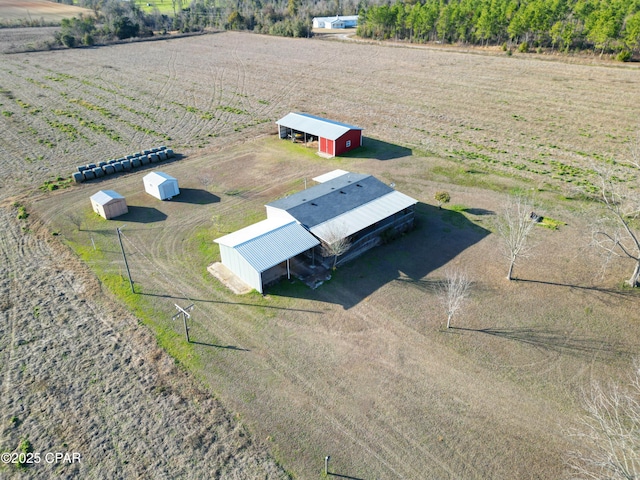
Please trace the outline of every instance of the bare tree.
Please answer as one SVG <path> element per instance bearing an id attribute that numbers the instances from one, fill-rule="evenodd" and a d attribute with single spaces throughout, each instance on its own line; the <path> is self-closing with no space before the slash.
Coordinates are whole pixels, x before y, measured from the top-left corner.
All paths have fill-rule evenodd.
<path id="1" fill-rule="evenodd" d="M 605 388 L 594 382 L 584 401 L 585 413 L 581 420 L 582 428 L 571 431 L 570 435 L 578 439 L 581 448 L 570 453 L 567 462 L 577 478 L 589 479 L 626 480 L 640 480 L 640 362 L 636 361 L 632 378 L 630 384 L 625 387 L 610 385 Z"/>
<path id="2" fill-rule="evenodd" d="M 633 265 L 633 271 L 626 283 L 633 287 L 639 286 L 640 277 L 640 192 L 636 189 L 630 188 L 629 183 L 636 183 L 635 176 L 626 177 L 624 172 L 611 165 L 598 165 L 591 168 L 597 175 L 597 187 L 598 191 L 596 198 L 602 206 L 602 215 L 596 218 L 592 225 L 591 245 L 598 247 L 604 255 L 605 265 L 613 256 L 629 259 Z M 626 166 L 640 173 L 640 148 L 636 146 L 636 151 L 632 147 L 631 160 Z"/>
<path id="3" fill-rule="evenodd" d="M 342 255 L 348 251 L 351 247 L 351 243 L 347 234 L 348 230 L 345 224 L 340 226 L 335 225 L 323 233 L 323 241 L 321 247 L 323 256 L 328 257 L 333 256 L 334 258 L 332 269 L 335 270 L 338 256 Z"/>
<path id="4" fill-rule="evenodd" d="M 509 268 L 507 276 L 507 280 L 512 280 L 513 270 L 517 260 L 523 258 L 527 258 L 531 253 L 531 246 L 528 240 L 531 232 L 538 218 L 533 211 L 533 204 L 532 200 L 525 196 L 518 195 L 509 197 L 498 214 L 496 224 L 496 229 L 501 241 L 501 245 L 504 255 L 509 261 Z"/>
<path id="5" fill-rule="evenodd" d="M 450 323 L 454 316 L 462 307 L 469 295 L 470 291 L 470 287 L 472 282 L 467 272 L 457 267 L 450 267 L 445 272 L 445 278 L 436 285 L 436 294 L 447 315 L 447 328 L 450 328 Z"/>

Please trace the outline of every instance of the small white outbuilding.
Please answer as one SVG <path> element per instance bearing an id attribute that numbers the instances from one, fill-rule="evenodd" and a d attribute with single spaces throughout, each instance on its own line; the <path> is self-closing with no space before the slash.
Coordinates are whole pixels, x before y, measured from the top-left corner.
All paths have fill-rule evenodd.
<path id="1" fill-rule="evenodd" d="M 93 210 L 105 219 L 109 219 L 128 213 L 128 209 L 125 198 L 118 193 L 112 190 L 101 190 L 90 197 Z"/>
<path id="2" fill-rule="evenodd" d="M 159 171 L 157 172 L 151 172 L 143 177 L 143 181 L 146 193 L 147 193 L 161 200 L 168 200 L 180 193 L 177 179 Z"/>

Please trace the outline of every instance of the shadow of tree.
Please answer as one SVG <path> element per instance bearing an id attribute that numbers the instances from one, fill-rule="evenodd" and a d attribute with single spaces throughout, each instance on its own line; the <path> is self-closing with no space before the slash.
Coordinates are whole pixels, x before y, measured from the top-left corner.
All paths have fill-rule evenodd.
<path id="1" fill-rule="evenodd" d="M 356 477 L 345 475 L 340 474 L 328 471 L 327 474 L 327 476 L 331 476 L 335 477 L 342 478 L 350 480 L 364 480 L 364 479 L 357 477 Z"/>
<path id="2" fill-rule="evenodd" d="M 601 339 L 591 338 L 584 336 L 573 336 L 562 330 L 555 330 L 544 327 L 536 327 L 492 328 L 477 329 L 458 327 L 453 326 L 451 330 L 476 332 L 523 343 L 545 350 L 565 354 L 590 358 L 596 353 L 603 356 L 610 357 L 626 356 L 633 353 L 617 344 L 608 342 Z"/>
<path id="3" fill-rule="evenodd" d="M 495 213 L 496 212 L 490 210 L 479 208 L 469 208 L 464 210 L 466 212 L 473 215 L 479 216 L 490 215 L 494 215 Z"/>
<path id="4" fill-rule="evenodd" d="M 514 278 L 511 280 L 524 283 L 534 283 L 568 288 L 573 289 L 578 289 L 587 290 L 614 295 L 626 298 L 640 298 L 640 289 L 619 289 L 605 288 L 593 286 L 585 286 L 555 282 L 531 279 Z"/>

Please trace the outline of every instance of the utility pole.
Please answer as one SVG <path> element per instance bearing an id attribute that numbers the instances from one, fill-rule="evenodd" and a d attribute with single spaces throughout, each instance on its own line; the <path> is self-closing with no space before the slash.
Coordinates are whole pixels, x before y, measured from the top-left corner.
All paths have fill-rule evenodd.
<path id="1" fill-rule="evenodd" d="M 123 245 L 121 237 L 121 230 L 118 226 L 117 231 L 118 238 L 122 253 L 130 284 L 132 293 L 135 293 L 134 287 L 131 276 Z"/>
<path id="2" fill-rule="evenodd" d="M 329 471 L 328 470 L 328 466 L 330 458 L 330 456 L 326 456 L 325 459 L 325 475 L 328 475 Z"/>
<path id="3" fill-rule="evenodd" d="M 173 315 L 172 320 L 174 320 L 182 315 L 184 325 L 186 338 L 188 343 L 190 343 L 189 333 L 188 328 L 187 322 L 187 318 L 190 318 L 190 314 L 188 312 L 194 308 L 194 303 L 185 308 L 184 309 L 178 305 L 174 304 L 179 313 Z"/>

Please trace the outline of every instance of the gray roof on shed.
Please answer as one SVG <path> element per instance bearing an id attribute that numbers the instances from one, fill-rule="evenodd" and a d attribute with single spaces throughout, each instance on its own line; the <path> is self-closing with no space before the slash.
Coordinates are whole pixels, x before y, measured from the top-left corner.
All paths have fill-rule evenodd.
<path id="1" fill-rule="evenodd" d="M 276 122 L 280 126 L 281 126 L 320 137 L 335 140 L 339 138 L 350 130 L 362 130 L 362 128 L 355 126 L 319 117 L 304 113 L 290 113 Z"/>
<path id="2" fill-rule="evenodd" d="M 101 190 L 95 194 L 90 197 L 90 199 L 98 204 L 103 206 L 108 204 L 113 201 L 120 200 L 126 198 L 116 192 L 112 190 Z"/>
<path id="3" fill-rule="evenodd" d="M 235 249 L 257 272 L 262 272 L 316 246 L 320 243 L 316 238 L 296 222 L 292 220 L 267 219 L 237 231 L 214 240 L 217 243 Z"/>
<path id="4" fill-rule="evenodd" d="M 309 229 L 342 215 L 388 194 L 396 191 L 371 175 L 348 173 L 279 200 L 267 204 L 268 207 L 284 210 L 304 226 Z"/>

